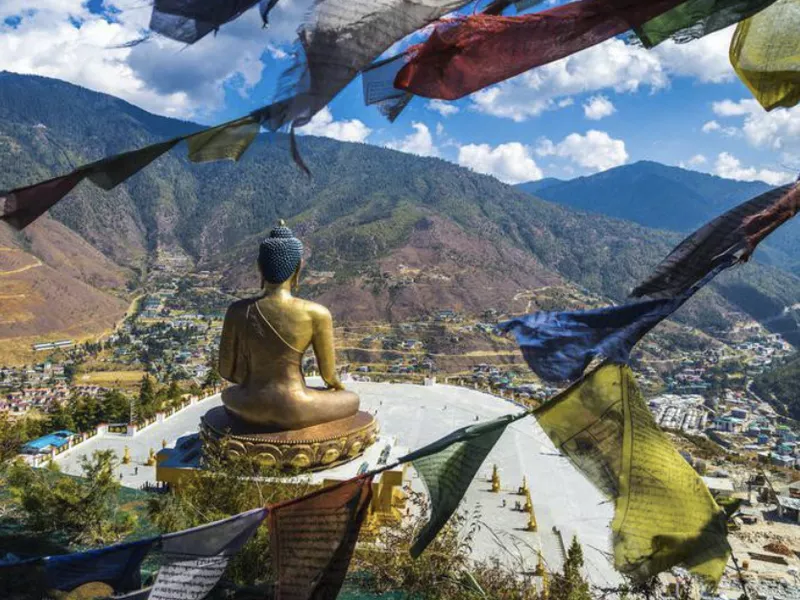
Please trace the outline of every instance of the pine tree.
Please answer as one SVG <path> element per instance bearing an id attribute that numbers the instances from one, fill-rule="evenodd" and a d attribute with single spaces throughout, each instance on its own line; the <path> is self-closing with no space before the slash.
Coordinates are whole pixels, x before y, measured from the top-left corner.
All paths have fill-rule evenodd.
<path id="1" fill-rule="evenodd" d="M 575 535 L 567 552 L 567 556 L 563 568 L 563 573 L 555 575 L 551 586 L 551 597 L 561 600 L 591 600 L 592 596 L 590 590 L 589 584 L 584 578 L 581 572 L 584 564 L 583 551 Z"/>

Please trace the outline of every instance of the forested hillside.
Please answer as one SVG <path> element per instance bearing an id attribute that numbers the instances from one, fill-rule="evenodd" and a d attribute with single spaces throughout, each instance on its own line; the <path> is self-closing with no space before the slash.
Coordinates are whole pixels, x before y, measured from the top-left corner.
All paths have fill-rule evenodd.
<path id="1" fill-rule="evenodd" d="M 257 241 L 282 217 L 307 241 L 308 270 L 333 272 L 335 276 L 305 290 L 331 304 L 339 320 L 392 319 L 443 308 L 476 311 L 490 307 L 509 312 L 536 307 L 515 300 L 531 290 L 556 283 L 574 284 L 618 301 L 681 239 L 678 233 L 653 230 L 625 221 L 586 213 L 538 199 L 491 178 L 434 158 L 423 158 L 372 146 L 308 137 L 301 138 L 298 145 L 314 176 L 306 179 L 291 162 L 285 136 L 261 136 L 239 163 L 190 164 L 180 147 L 108 194 L 84 182 L 52 211 L 54 217 L 119 265 L 140 273 L 159 250 L 190 256 L 198 266 L 223 270 L 229 285 L 238 290 L 253 284 Z M 24 185 L 120 150 L 130 149 L 192 129 L 195 125 L 151 115 L 119 100 L 50 79 L 2 73 L 0 85 L 0 188 Z M 720 284 L 683 308 L 680 316 L 707 329 L 725 328 L 737 319 L 736 308 L 765 319 L 800 301 L 800 280 L 781 271 L 749 264 L 720 279 Z"/>

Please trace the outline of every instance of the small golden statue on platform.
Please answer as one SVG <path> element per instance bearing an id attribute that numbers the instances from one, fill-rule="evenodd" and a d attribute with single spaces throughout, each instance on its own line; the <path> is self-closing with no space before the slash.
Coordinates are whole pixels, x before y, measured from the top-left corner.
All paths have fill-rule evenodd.
<path id="1" fill-rule="evenodd" d="M 128 446 L 124 446 L 124 452 L 123 456 L 121 460 L 121 463 L 126 465 L 130 464 L 131 460 L 130 451 Z"/>
<path id="2" fill-rule="evenodd" d="M 529 491 L 526 478 L 527 477 L 523 476 L 522 486 L 518 489 L 518 494 L 521 495 L 527 495 Z"/>
<path id="3" fill-rule="evenodd" d="M 530 512 L 528 523 L 527 522 L 526 531 L 531 532 L 536 532 L 538 529 L 538 527 L 535 515 L 533 511 Z"/>
<path id="4" fill-rule="evenodd" d="M 494 493 L 498 493 L 500 490 L 500 481 L 498 469 L 496 463 L 493 467 L 493 470 L 491 480 L 491 491 Z"/>
<path id="5" fill-rule="evenodd" d="M 525 496 L 526 496 L 525 504 L 523 506 L 523 511 L 527 513 L 533 513 L 533 507 L 530 492 L 528 491 Z"/>
<path id="6" fill-rule="evenodd" d="M 255 455 L 268 464 L 299 469 L 319 468 L 354 458 L 375 440 L 378 425 L 372 415 L 359 410 L 359 396 L 345 389 L 336 373 L 332 316 L 322 305 L 293 296 L 303 264 L 303 244 L 282 221 L 260 244 L 258 262 L 262 280 L 262 292 L 260 296 L 235 302 L 226 311 L 219 351 L 219 371 L 221 376 L 234 384 L 221 392 L 224 406 L 213 409 L 202 418 L 202 431 L 207 438 L 216 439 L 227 436 L 229 452 Z M 302 357 L 309 348 L 313 349 L 325 388 L 307 387 L 302 371 Z"/>

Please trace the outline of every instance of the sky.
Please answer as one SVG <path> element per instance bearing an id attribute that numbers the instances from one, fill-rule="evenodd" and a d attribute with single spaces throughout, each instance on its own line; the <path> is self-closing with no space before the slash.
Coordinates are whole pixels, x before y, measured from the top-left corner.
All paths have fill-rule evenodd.
<path id="1" fill-rule="evenodd" d="M 416 98 L 394 123 L 387 122 L 374 107 L 364 106 L 361 79 L 357 79 L 299 132 L 382 146 L 423 156 L 435 156 L 513 184 L 549 177 L 569 179 L 645 159 L 740 180 L 761 180 L 774 185 L 794 180 L 800 170 L 800 107 L 765 112 L 737 78 L 728 60 L 732 27 L 687 44 L 664 43 L 649 51 L 617 38 L 453 102 Z M 272 101 L 279 74 L 291 65 L 290 51 L 310 0 L 279 0 L 266 29 L 254 9 L 191 47 L 156 36 L 134 47 L 118 47 L 146 34 L 151 8 L 148 0 L 0 0 L 0 69 L 57 78 L 123 99 L 158 114 L 214 125 L 243 115 Z"/>

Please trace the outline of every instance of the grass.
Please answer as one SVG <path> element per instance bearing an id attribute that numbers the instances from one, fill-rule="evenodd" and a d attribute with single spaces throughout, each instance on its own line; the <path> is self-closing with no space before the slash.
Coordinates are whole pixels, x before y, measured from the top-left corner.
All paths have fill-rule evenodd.
<path id="1" fill-rule="evenodd" d="M 98 385 L 108 387 L 138 387 L 144 374 L 144 371 L 123 371 L 95 371 L 87 373 L 82 373 L 76 376 L 75 383 L 79 385 Z"/>

